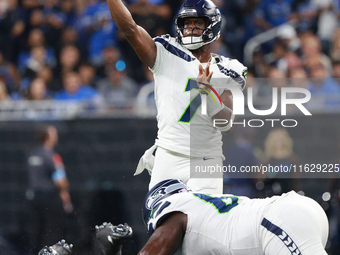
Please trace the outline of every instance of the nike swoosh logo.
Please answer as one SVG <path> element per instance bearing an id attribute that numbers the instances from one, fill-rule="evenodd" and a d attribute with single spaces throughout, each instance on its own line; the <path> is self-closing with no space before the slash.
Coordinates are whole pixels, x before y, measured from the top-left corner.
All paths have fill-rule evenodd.
<path id="1" fill-rule="evenodd" d="M 203 158 L 204 162 L 206 160 L 215 159 L 210 157 L 209 159 L 209 157 L 205 157 Z"/>

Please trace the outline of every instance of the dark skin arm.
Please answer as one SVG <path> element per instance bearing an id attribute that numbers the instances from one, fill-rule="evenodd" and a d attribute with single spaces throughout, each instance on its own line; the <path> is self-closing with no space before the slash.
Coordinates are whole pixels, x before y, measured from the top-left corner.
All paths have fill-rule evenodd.
<path id="1" fill-rule="evenodd" d="M 109 7 L 112 18 L 115 23 L 120 31 L 132 46 L 139 57 L 144 64 L 151 68 L 153 67 L 155 63 L 157 50 L 154 42 L 149 34 L 141 27 L 136 24 L 132 17 L 130 12 L 124 5 L 121 0 L 106 0 Z"/>
<path id="2" fill-rule="evenodd" d="M 142 249 L 137 255 L 172 255 L 181 247 L 186 230 L 187 221 L 187 217 L 184 213 L 176 212 L 172 214 L 158 227 L 156 229 L 145 245 Z"/>

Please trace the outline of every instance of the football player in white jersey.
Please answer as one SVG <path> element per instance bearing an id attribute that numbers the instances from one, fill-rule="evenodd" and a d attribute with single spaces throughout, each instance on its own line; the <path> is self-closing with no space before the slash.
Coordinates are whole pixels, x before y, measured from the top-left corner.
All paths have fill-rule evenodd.
<path id="1" fill-rule="evenodd" d="M 118 28 L 132 46 L 139 57 L 153 72 L 155 81 L 155 97 L 157 109 L 158 133 L 155 145 L 145 152 L 137 167 L 136 174 L 141 173 L 145 168 L 152 172 L 149 188 L 151 188 L 160 181 L 171 178 L 179 179 L 188 184 L 195 192 L 222 193 L 223 183 L 223 175 L 221 171 L 212 175 L 204 171 L 197 171 L 197 166 L 223 166 L 224 157 L 222 151 L 222 133 L 227 133 L 232 127 L 231 123 L 234 118 L 232 110 L 233 100 L 231 91 L 226 89 L 225 85 L 238 87 L 241 91 L 245 88 L 247 68 L 239 62 L 210 52 L 211 44 L 220 37 L 221 15 L 215 4 L 210 0 L 188 0 L 184 3 L 175 19 L 176 31 L 176 38 L 165 35 L 152 39 L 148 33 L 134 22 L 130 13 L 121 0 L 107 0 L 111 15 Z M 225 124 L 213 125 L 213 119 L 221 119 L 226 120 Z M 202 100 L 206 100 L 204 111 L 201 110 Z"/>
<path id="2" fill-rule="evenodd" d="M 325 250 L 328 234 L 328 221 L 325 213 L 319 204 L 307 197 L 299 195 L 293 191 L 282 195 L 264 199 L 252 199 L 230 195 L 209 195 L 201 193 L 193 193 L 185 184 L 178 180 L 166 180 L 161 182 L 149 191 L 144 202 L 143 219 L 151 236 L 146 244 L 138 254 L 143 255 L 173 255 L 177 250 L 181 250 L 183 255 L 205 255 L 209 254 L 220 255 L 320 255 L 327 254 Z M 120 254 L 123 240 L 132 235 L 132 229 L 127 225 L 112 226 L 110 223 L 97 227 L 97 238 L 105 255 L 113 255 Z"/>

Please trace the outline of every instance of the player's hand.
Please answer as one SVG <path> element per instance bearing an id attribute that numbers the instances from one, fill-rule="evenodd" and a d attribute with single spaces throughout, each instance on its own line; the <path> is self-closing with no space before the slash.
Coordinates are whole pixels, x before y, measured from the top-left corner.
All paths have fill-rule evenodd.
<path id="1" fill-rule="evenodd" d="M 105 222 L 100 226 L 96 226 L 96 237 L 100 245 L 101 250 L 102 250 L 105 255 L 116 255 L 120 254 L 122 247 L 123 244 L 125 240 L 131 237 L 133 232 L 131 227 L 126 224 L 120 224 L 117 226 L 112 225 L 111 223 L 107 223 Z"/>
<path id="2" fill-rule="evenodd" d="M 210 81 L 213 74 L 213 72 L 210 72 L 210 67 L 211 63 L 209 62 L 204 70 L 203 67 L 200 63 L 199 68 L 199 74 L 197 78 L 197 84 L 199 88 L 200 93 L 202 94 L 206 94 L 208 93 L 204 90 L 210 91 L 210 89 L 205 85 L 210 85 Z"/>

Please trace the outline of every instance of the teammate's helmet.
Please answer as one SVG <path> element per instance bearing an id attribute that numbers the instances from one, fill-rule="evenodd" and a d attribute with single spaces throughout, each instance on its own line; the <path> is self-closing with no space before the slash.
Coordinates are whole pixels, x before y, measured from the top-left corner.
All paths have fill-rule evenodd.
<path id="1" fill-rule="evenodd" d="M 220 37 L 221 23 L 221 16 L 220 12 L 215 4 L 210 0 L 187 0 L 182 6 L 178 14 L 175 18 L 176 36 L 178 41 L 185 47 L 190 50 L 194 50 L 199 48 L 216 40 Z M 198 37 L 192 36 L 183 37 L 184 21 L 185 18 L 195 18 L 197 17 L 205 18 L 207 22 L 207 25 L 201 36 Z"/>
<path id="2" fill-rule="evenodd" d="M 144 204 L 142 212 L 143 220 L 145 225 L 147 226 L 147 224 L 152 214 L 156 204 L 157 204 L 163 199 L 171 195 L 178 193 L 187 192 L 191 192 L 191 191 L 182 181 L 173 179 L 168 179 L 170 180 L 165 180 L 157 184 L 148 192 L 144 201 Z"/>

